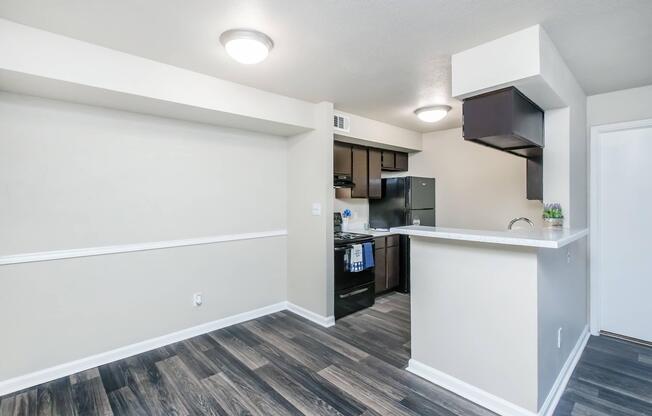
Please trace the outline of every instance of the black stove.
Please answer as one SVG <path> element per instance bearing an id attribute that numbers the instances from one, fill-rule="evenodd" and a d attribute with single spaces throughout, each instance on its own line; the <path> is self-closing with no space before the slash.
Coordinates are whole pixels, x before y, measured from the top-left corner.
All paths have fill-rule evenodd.
<path id="1" fill-rule="evenodd" d="M 342 214 L 335 212 L 334 217 L 334 269 L 335 285 L 334 314 L 336 319 L 373 305 L 375 300 L 375 268 L 372 267 L 352 272 L 348 267 L 349 256 L 354 244 L 369 243 L 371 247 L 372 257 L 375 252 L 374 239 L 372 235 L 346 232 L 341 231 L 342 221 Z"/>
<path id="2" fill-rule="evenodd" d="M 334 242 L 336 246 L 340 246 L 348 244 L 363 242 L 368 242 L 373 239 L 373 235 L 355 233 L 345 232 L 342 231 L 342 215 L 337 211 L 334 215 Z"/>
<path id="3" fill-rule="evenodd" d="M 334 239 L 335 245 L 340 245 L 349 244 L 367 241 L 374 239 L 372 235 L 363 234 L 337 231 L 334 234 Z"/>

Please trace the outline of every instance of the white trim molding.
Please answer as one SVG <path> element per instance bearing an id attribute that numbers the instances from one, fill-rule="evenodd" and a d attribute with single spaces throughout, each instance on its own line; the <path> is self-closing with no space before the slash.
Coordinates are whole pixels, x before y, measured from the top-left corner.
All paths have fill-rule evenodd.
<path id="1" fill-rule="evenodd" d="M 0 382 L 0 396 L 31 387 L 79 372 L 168 345 L 223 328 L 284 310 L 287 306 L 287 301 L 274 304 L 209 322 L 151 339 L 132 344 L 77 360 L 6 380 Z"/>
<path id="2" fill-rule="evenodd" d="M 602 320 L 601 277 L 600 273 L 602 267 L 601 263 L 602 257 L 600 250 L 601 242 L 601 219 L 599 209 L 600 202 L 601 174 L 600 160 L 601 160 L 600 144 L 601 134 L 647 127 L 652 127 L 652 118 L 643 120 L 632 121 L 593 126 L 590 131 L 590 152 L 589 175 L 590 184 L 589 199 L 589 223 L 591 232 L 589 249 L 590 303 L 590 332 L 594 335 L 599 335 L 602 329 Z"/>
<path id="3" fill-rule="evenodd" d="M 414 359 L 410 359 L 406 370 L 414 374 L 448 390 L 462 397 L 501 415 L 518 416 L 536 416 L 536 414 L 524 408 L 456 378 L 433 368 Z"/>
<path id="4" fill-rule="evenodd" d="M 552 416 L 576 366 L 579 361 L 588 341 L 590 337 L 589 329 L 587 325 L 582 332 L 578 340 L 561 369 L 546 399 L 539 410 L 538 415 L 541 416 Z"/>
<path id="5" fill-rule="evenodd" d="M 335 325 L 335 321 L 334 316 L 323 316 L 304 308 L 290 302 L 286 302 L 286 309 L 308 320 L 321 326 L 326 328 L 331 327 Z"/>
<path id="6" fill-rule="evenodd" d="M 275 230 L 237 234 L 213 236 L 185 239 L 118 245 L 62 250 L 16 254 L 0 256 L 0 266 L 6 265 L 56 260 L 93 256 L 114 254 L 182 247 L 227 242 L 276 237 L 283 236 L 287 236 L 287 230 L 283 229 Z"/>
<path id="7" fill-rule="evenodd" d="M 589 339 L 588 327 L 585 327 L 576 344 L 562 368 L 542 406 L 537 413 L 517 405 L 486 391 L 433 368 L 414 359 L 410 359 L 406 370 L 467 399 L 500 415 L 509 416 L 548 416 L 552 415 Z"/>

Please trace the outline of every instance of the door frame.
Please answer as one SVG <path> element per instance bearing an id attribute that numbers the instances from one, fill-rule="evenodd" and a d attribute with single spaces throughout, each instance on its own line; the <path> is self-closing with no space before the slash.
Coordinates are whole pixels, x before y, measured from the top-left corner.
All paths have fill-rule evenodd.
<path id="1" fill-rule="evenodd" d="M 590 261 L 589 265 L 590 287 L 590 332 L 594 335 L 599 335 L 602 328 L 601 277 L 601 254 L 600 250 L 601 244 L 600 214 L 599 210 L 601 177 L 600 162 L 601 158 L 600 147 L 602 134 L 648 127 L 652 128 L 652 118 L 634 121 L 622 122 L 593 126 L 590 130 L 590 163 L 589 167 L 590 177 L 590 198 L 589 202 L 590 230 Z"/>

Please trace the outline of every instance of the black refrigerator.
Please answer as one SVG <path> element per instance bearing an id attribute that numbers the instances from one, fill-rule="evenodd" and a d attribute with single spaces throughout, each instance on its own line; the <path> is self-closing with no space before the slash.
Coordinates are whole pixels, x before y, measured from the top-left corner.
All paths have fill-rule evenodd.
<path id="1" fill-rule="evenodd" d="M 435 207 L 435 179 L 419 177 L 382 178 L 382 199 L 369 200 L 369 223 L 371 228 L 386 229 L 399 226 L 412 225 L 436 226 Z M 405 293 L 410 293 L 410 252 L 408 236 L 401 235 L 400 240 L 400 282 L 398 290 Z"/>

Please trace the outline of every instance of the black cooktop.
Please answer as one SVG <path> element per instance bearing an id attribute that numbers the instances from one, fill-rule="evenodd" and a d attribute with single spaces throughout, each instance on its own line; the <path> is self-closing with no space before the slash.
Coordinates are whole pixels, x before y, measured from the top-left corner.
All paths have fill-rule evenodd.
<path id="1" fill-rule="evenodd" d="M 336 245 L 355 243 L 373 239 L 372 235 L 353 233 L 336 231 L 334 234 L 334 241 Z"/>

